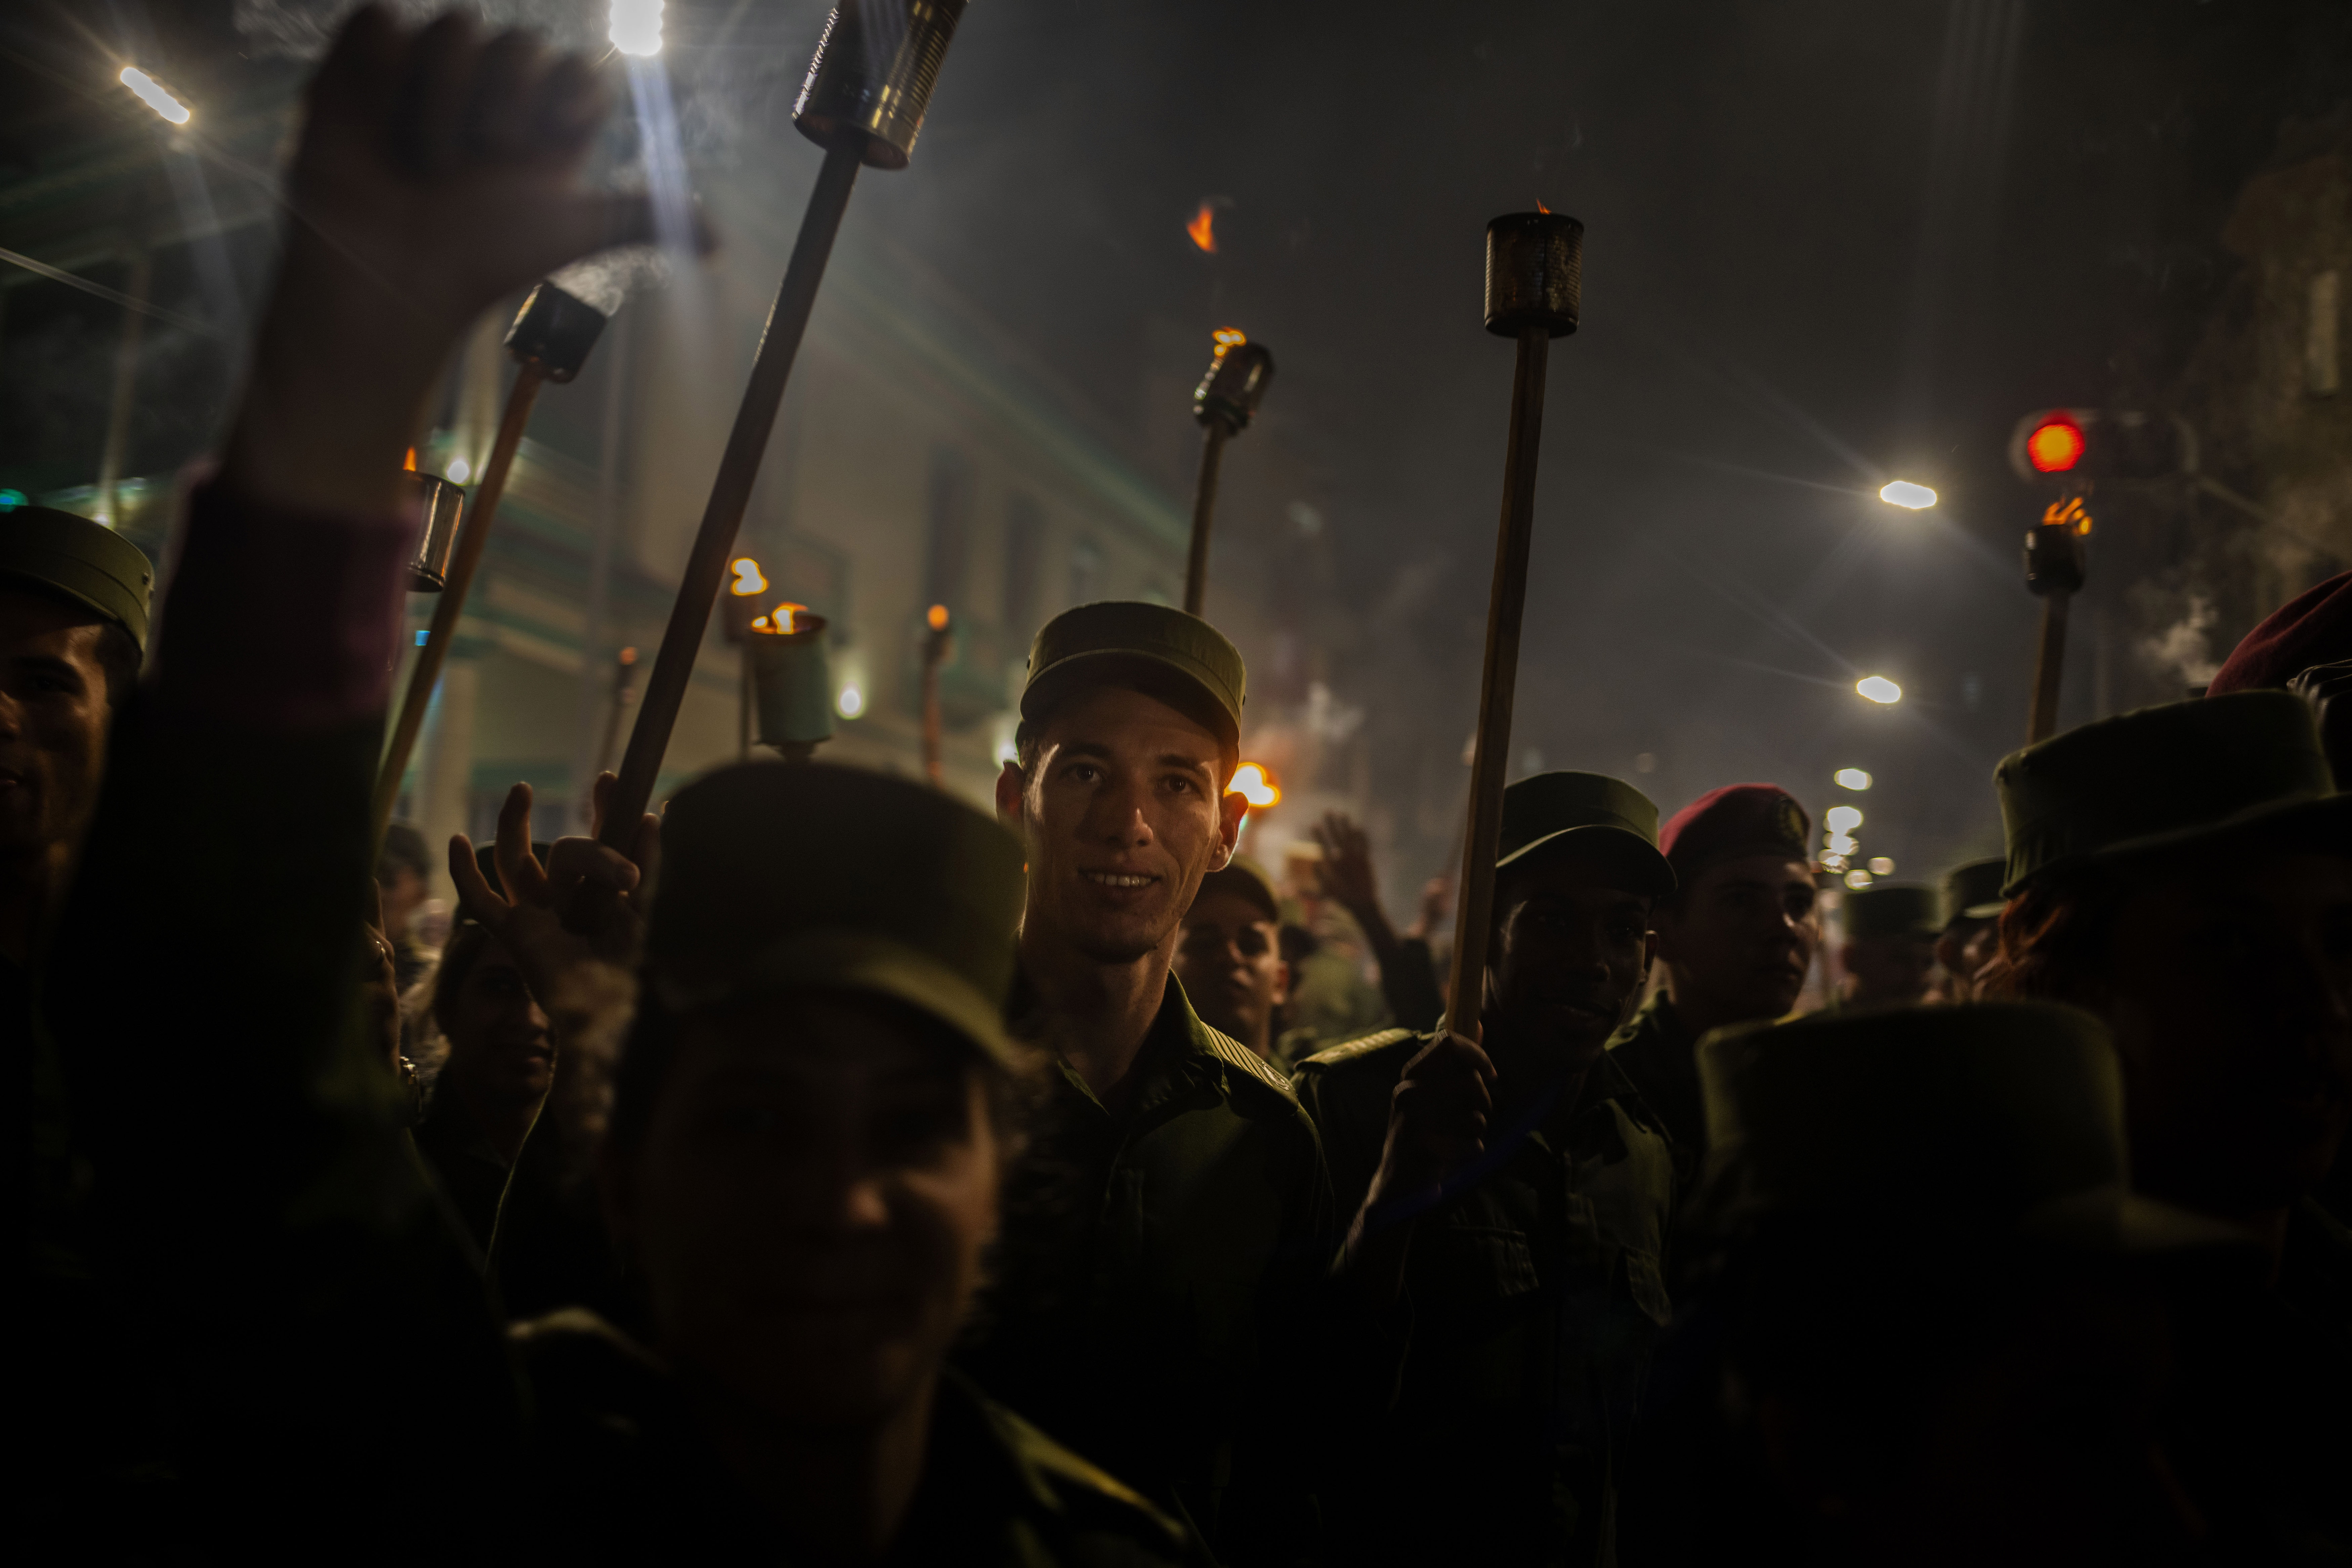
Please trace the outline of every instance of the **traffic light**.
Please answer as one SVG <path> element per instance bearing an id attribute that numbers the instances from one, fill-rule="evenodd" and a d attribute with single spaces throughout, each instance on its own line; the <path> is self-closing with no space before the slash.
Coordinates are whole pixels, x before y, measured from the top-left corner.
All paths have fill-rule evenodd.
<path id="1" fill-rule="evenodd" d="M 2128 485 L 2162 482 L 2198 471 L 2198 443 L 2192 427 L 2178 416 L 2077 408 L 2050 408 L 2026 415 L 2013 428 L 2009 452 L 2011 467 L 2021 479 L 2072 484 L 2092 480 Z"/>

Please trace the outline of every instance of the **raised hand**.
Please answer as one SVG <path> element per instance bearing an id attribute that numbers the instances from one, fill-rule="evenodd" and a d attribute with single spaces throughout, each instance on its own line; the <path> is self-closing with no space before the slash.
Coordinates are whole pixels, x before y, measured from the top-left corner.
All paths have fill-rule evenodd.
<path id="1" fill-rule="evenodd" d="M 1347 816 L 1336 811 L 1327 813 L 1322 821 L 1310 830 L 1310 836 L 1325 851 L 1319 872 L 1325 892 L 1352 913 L 1363 908 L 1379 909 L 1378 889 L 1367 834 Z"/>
<path id="2" fill-rule="evenodd" d="M 1483 1152 L 1497 1071 L 1481 1046 L 1461 1034 L 1441 1033 L 1408 1064 L 1394 1093 L 1381 1163 L 1367 1200 L 1368 1209 L 1413 1208 L 1433 1199 L 1445 1180 Z"/>

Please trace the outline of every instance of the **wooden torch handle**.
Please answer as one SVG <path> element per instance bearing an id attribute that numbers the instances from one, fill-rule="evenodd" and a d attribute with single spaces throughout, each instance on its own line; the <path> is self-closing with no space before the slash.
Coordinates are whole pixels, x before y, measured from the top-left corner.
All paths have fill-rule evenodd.
<path id="1" fill-rule="evenodd" d="M 1196 488 L 1189 550 L 1183 608 L 1189 614 L 1198 617 L 1203 615 L 1209 549 L 1222 452 L 1230 433 L 1222 418 L 1213 418 L 1205 427 Z"/>
<path id="2" fill-rule="evenodd" d="M 1542 327 L 1529 327 L 1518 338 L 1503 500 L 1487 625 L 1468 818 L 1465 842 L 1445 1028 L 1475 1039 L 1478 1036 L 1516 681 L 1524 612 L 1526 575 L 1529 554 L 1549 335 Z"/>
<path id="3" fill-rule="evenodd" d="M 519 445 L 544 377 L 539 364 L 526 362 L 519 367 L 483 476 L 462 521 L 425 644 L 417 656 L 379 773 L 373 802 L 373 837 L 380 853 L 406 768 L 450 645 L 455 639 L 471 583 L 485 550 Z"/>
<path id="4" fill-rule="evenodd" d="M 632 854 L 733 547 L 861 161 L 866 142 L 864 133 L 844 129 L 829 147 L 761 340 L 636 716 L 603 822 L 600 840 L 625 856 Z"/>

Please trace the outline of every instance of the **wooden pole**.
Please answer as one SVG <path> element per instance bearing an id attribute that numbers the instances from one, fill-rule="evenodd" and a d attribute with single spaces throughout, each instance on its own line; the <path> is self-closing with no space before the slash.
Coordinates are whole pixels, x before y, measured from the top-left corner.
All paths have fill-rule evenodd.
<path id="1" fill-rule="evenodd" d="M 860 163 L 866 139 L 862 132 L 844 128 L 829 147 L 760 346 L 637 714 L 605 816 L 603 842 L 625 855 L 631 854 L 733 549 L 734 544 Z"/>
<path id="2" fill-rule="evenodd" d="M 921 686 L 922 708 L 922 755 L 926 777 L 936 787 L 944 787 L 943 741 L 943 720 L 940 687 L 950 640 L 949 624 L 944 617 L 934 620 L 927 632 L 923 651 Z M 940 609 L 934 606 L 933 616 L 940 616 Z"/>
<path id="3" fill-rule="evenodd" d="M 488 462 L 458 535 L 424 647 L 418 653 L 388 747 L 381 763 L 373 804 L 374 842 L 381 848 L 405 770 L 450 645 L 456 636 L 472 579 L 482 558 L 516 452 L 544 375 L 536 363 L 520 365 Z"/>
<path id="4" fill-rule="evenodd" d="M 2047 739 L 2055 732 L 2072 594 L 2056 590 L 2042 596 L 2043 607 L 2037 646 L 2028 739 L 2029 745 Z"/>
<path id="5" fill-rule="evenodd" d="M 595 755 L 592 779 L 610 770 L 614 749 L 618 741 L 622 716 L 634 699 L 634 678 L 638 651 L 633 647 L 625 647 L 618 651 L 614 670 L 613 683 L 602 734 Z"/>
<path id="6" fill-rule="evenodd" d="M 1542 326 L 1528 326 L 1518 336 L 1504 491 L 1487 625 L 1468 818 L 1465 842 L 1445 1028 L 1474 1039 L 1478 1038 L 1497 850 L 1529 556 L 1549 334 Z"/>
<path id="7" fill-rule="evenodd" d="M 1213 419 L 1205 426 L 1197 481 L 1188 557 L 1187 575 L 1183 606 L 1188 615 L 1203 616 L 1209 549 L 1222 452 L 1230 432 L 1223 419 Z"/>

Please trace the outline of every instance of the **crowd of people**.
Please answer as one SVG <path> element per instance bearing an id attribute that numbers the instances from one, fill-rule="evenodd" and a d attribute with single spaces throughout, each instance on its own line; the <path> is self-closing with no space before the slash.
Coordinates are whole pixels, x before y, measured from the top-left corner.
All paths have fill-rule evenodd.
<path id="1" fill-rule="evenodd" d="M 1430 907 L 1401 935 L 1383 914 L 1360 830 L 1325 822 L 1317 884 L 1379 963 L 1381 1028 L 1336 1041 L 1301 1021 L 1298 929 L 1273 877 L 1236 856 L 1244 661 L 1211 624 L 1152 603 L 1081 605 L 1037 631 L 992 816 L 919 783 L 810 762 L 721 767 L 634 826 L 545 843 L 518 784 L 490 845 L 446 847 L 457 920 L 436 954 L 420 931 L 424 846 L 375 841 L 370 809 L 410 543 L 395 479 L 434 376 L 480 310 L 567 259 L 647 231 L 644 199 L 582 190 L 577 169 L 604 108 L 585 64 L 448 17 L 414 32 L 373 8 L 352 19 L 316 79 L 289 184 L 295 225 L 217 468 L 192 491 L 159 624 L 150 563 L 107 528 L 31 507 L 0 525 L 0 931 L 24 1237 L 12 1530 L 26 1560 L 383 1559 L 1060 1564 L 2326 1563 L 2352 1557 L 2352 1231 L 2337 1152 L 2352 1114 L 2352 804 L 2335 788 L 2330 668 L 2352 660 L 2352 576 L 2286 605 L 2200 698 L 2084 725 L 2000 764 L 2005 857 L 1847 900 L 1844 997 L 1793 1017 L 1823 936 L 1810 819 L 1784 789 L 1730 784 L 1673 813 L 1598 773 L 1541 773 L 1505 792 L 1489 954 L 1476 996 L 1442 994 Z"/>

